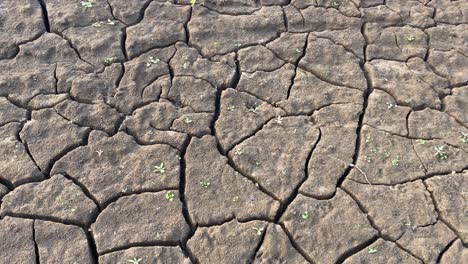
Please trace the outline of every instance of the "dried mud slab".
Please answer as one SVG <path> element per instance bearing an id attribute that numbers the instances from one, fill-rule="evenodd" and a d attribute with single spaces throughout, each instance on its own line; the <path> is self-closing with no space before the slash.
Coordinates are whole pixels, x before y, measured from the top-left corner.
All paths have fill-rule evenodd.
<path id="1" fill-rule="evenodd" d="M 353 195 L 366 211 L 368 215 L 383 236 L 395 240 L 399 238 L 407 232 L 412 232 L 413 228 L 426 226 L 433 224 L 437 221 L 437 213 L 431 199 L 430 194 L 426 189 L 422 181 L 415 181 L 410 183 L 391 186 L 361 184 L 350 180 L 345 180 L 342 187 L 348 192 Z M 417 209 L 412 205 L 418 204 Z"/>
<path id="2" fill-rule="evenodd" d="M 95 223 L 92 224 L 91 229 L 96 243 L 96 247 L 99 254 L 103 254 L 137 245 L 153 244 L 168 245 L 175 246 L 187 236 L 190 229 L 182 214 L 182 205 L 179 199 L 179 193 L 176 191 L 165 191 L 154 193 L 145 193 L 122 197 L 104 209 L 97 218 Z"/>
<path id="3" fill-rule="evenodd" d="M 166 264 L 168 260 L 171 263 L 189 264 L 192 263 L 188 258 L 186 258 L 180 248 L 176 247 L 149 246 L 148 246 L 143 247 L 133 247 L 129 249 L 114 252 L 99 256 L 99 263 L 106 264 L 125 263 L 125 261 L 129 262 L 131 260 L 138 260 L 149 263 L 158 264 Z"/>
<path id="4" fill-rule="evenodd" d="M 200 139 L 193 138 L 187 149 L 185 157 L 185 178 L 186 183 L 185 192 L 189 214 L 193 223 L 199 225 L 206 225 L 224 222 L 233 218 L 243 221 L 250 219 L 267 219 L 273 221 L 280 204 L 275 200 L 259 190 L 252 181 L 244 177 L 232 168 L 229 165 L 226 158 L 217 151 L 215 139 L 209 136 L 206 136 Z"/>
<path id="5" fill-rule="evenodd" d="M 19 263 L 35 263 L 37 257 L 35 252 L 34 233 L 33 224 L 34 220 L 5 217 L 0 222 L 0 234 L 2 238 L 0 242 L 0 258 L 4 260 L 13 260 Z"/>
<path id="6" fill-rule="evenodd" d="M 28 115 L 28 111 L 25 109 L 18 107 L 10 102 L 7 98 L 3 97 L 0 97 L 0 126 L 3 126 L 9 123 L 14 122 L 21 122 L 27 120 Z"/>
<path id="7" fill-rule="evenodd" d="M 42 263 L 74 263 L 74 262 L 78 263 L 89 264 L 94 263 L 92 253 L 85 232 L 80 228 L 76 226 L 60 224 L 61 223 L 50 222 L 39 220 L 34 220 L 34 240 L 37 246 L 37 251 L 39 255 L 39 261 Z"/>
<path id="8" fill-rule="evenodd" d="M 400 263 L 417 264 L 422 264 L 423 262 L 415 257 L 399 248 L 396 244 L 382 239 L 378 239 L 377 241 L 370 245 L 365 249 L 353 255 L 342 263 L 349 264 L 360 264 L 383 263 L 396 264 Z"/>
<path id="9" fill-rule="evenodd" d="M 193 236 L 187 243 L 188 249 L 197 261 L 201 263 L 224 263 L 228 264 L 241 263 L 246 263 L 253 259 L 255 255 L 255 249 L 261 242 L 263 237 L 270 226 L 267 222 L 257 221 L 252 221 L 243 223 L 234 220 L 218 226 L 198 228 Z M 211 250 L 206 250 L 208 248 Z"/>
<path id="10" fill-rule="evenodd" d="M 452 89 L 452 95 L 445 97 L 443 101 L 445 108 L 445 112 L 450 115 L 454 118 L 459 122 L 461 122 L 466 128 L 468 125 L 468 112 L 464 110 L 468 108 L 468 86 L 463 87 L 457 88 Z"/>
<path id="11" fill-rule="evenodd" d="M 141 146 L 136 143 L 133 138 L 122 132 L 110 137 L 102 132 L 93 131 L 90 135 L 88 145 L 73 150 L 57 161 L 52 170 L 52 174 L 59 173 L 67 175 L 86 189 L 93 198 L 102 206 L 124 194 L 147 191 L 158 191 L 166 189 L 177 189 L 179 185 L 180 166 L 177 157 L 178 151 L 166 145 L 159 145 Z"/>
<path id="12" fill-rule="evenodd" d="M 442 256 L 441 260 L 440 261 L 441 264 L 461 264 L 465 261 L 464 260 L 468 258 L 468 248 L 464 247 L 461 241 L 462 240 L 456 240 L 448 249 Z"/>
<path id="13" fill-rule="evenodd" d="M 352 198 L 348 196 L 345 192 L 338 190 L 335 196 L 329 200 L 317 200 L 300 195 L 297 196 L 287 209 L 279 221 L 291 235 L 290 236 L 309 259 L 315 262 L 326 263 L 334 263 L 347 253 L 375 238 L 377 234 Z"/>
<path id="14" fill-rule="evenodd" d="M 467 194 L 468 186 L 468 173 L 464 171 L 464 173 L 433 177 L 425 181 L 428 189 L 431 193 L 436 207 L 440 215 L 440 217 L 456 231 L 459 238 L 465 243 L 468 241 L 468 220 L 466 217 L 467 200 L 468 192 Z"/>
<path id="15" fill-rule="evenodd" d="M 97 205 L 83 193 L 79 186 L 75 185 L 72 181 L 67 179 L 61 175 L 56 175 L 49 179 L 38 183 L 31 183 L 25 184 L 15 189 L 2 198 L 2 206 L 0 212 L 2 216 L 8 215 L 44 219 L 52 219 L 57 221 L 76 224 L 84 226 L 91 224 L 97 214 Z"/>

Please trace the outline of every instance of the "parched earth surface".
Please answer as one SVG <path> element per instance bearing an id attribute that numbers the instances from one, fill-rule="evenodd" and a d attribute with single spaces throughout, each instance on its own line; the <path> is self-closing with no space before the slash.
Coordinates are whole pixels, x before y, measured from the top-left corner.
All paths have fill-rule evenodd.
<path id="1" fill-rule="evenodd" d="M 0 0 L 0 263 L 130 264 L 179 263 L 221 264 L 254 263 L 270 264 L 321 263 L 371 264 L 384 263 L 468 263 L 468 0 L 188 0 Z"/>

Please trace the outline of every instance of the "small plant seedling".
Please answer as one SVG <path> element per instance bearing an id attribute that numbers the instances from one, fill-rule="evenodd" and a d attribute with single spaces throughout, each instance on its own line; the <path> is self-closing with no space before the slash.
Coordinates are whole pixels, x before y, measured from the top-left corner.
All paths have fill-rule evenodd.
<path id="1" fill-rule="evenodd" d="M 395 107 L 395 104 L 391 103 L 386 103 L 387 107 L 387 109 L 390 109 Z"/>
<path id="2" fill-rule="evenodd" d="M 152 65 L 156 64 L 160 62 L 160 59 L 156 58 L 155 60 L 155 58 L 151 56 L 151 57 L 148 58 L 148 63 L 147 61 L 146 66 L 148 66 L 148 67 Z"/>
<path id="3" fill-rule="evenodd" d="M 249 108 L 249 112 L 256 113 L 257 111 L 258 110 L 259 110 L 261 106 L 258 106 L 254 104 L 254 105 Z"/>
<path id="4" fill-rule="evenodd" d="M 427 142 L 427 140 L 421 139 L 417 139 L 416 142 L 421 145 L 425 145 Z"/>
<path id="5" fill-rule="evenodd" d="M 92 7 L 93 6 L 93 2 L 90 0 L 85 0 L 87 1 L 82 1 L 81 4 L 83 7 L 88 8 Z"/>
<path id="6" fill-rule="evenodd" d="M 392 166 L 396 167 L 399 166 L 400 157 L 397 155 L 393 160 L 392 158 L 391 164 L 392 162 Z"/>
<path id="7" fill-rule="evenodd" d="M 138 258 L 134 257 L 136 258 L 130 259 L 127 261 L 131 263 L 134 264 L 139 264 L 142 260 L 142 258 Z"/>
<path id="8" fill-rule="evenodd" d="M 446 147 L 442 146 L 437 146 L 433 148 L 437 151 L 436 152 L 435 155 L 437 159 L 442 160 L 447 160 L 448 158 L 448 153 L 443 149 Z"/>
<path id="9" fill-rule="evenodd" d="M 372 161 L 371 157 L 367 156 L 364 156 L 364 160 L 368 162 L 369 163 L 373 162 Z"/>
<path id="10" fill-rule="evenodd" d="M 259 161 L 255 161 L 255 164 L 256 166 L 260 166 L 262 163 Z"/>
<path id="11" fill-rule="evenodd" d="M 371 254 L 373 254 L 377 252 L 378 250 L 375 249 L 371 247 L 368 248 L 368 253 Z"/>
<path id="12" fill-rule="evenodd" d="M 339 7 L 340 6 L 340 2 L 338 1 L 334 1 L 330 4 L 334 7 Z"/>
<path id="13" fill-rule="evenodd" d="M 279 116 L 275 118 L 273 122 L 279 124 L 279 125 L 283 124 L 283 118 L 280 116 Z"/>
<path id="14" fill-rule="evenodd" d="M 183 69 L 188 69 L 189 67 L 189 63 L 187 62 L 186 61 L 183 65 Z"/>
<path id="15" fill-rule="evenodd" d="M 302 53 L 302 50 L 298 48 L 295 49 L 296 53 Z"/>
<path id="16" fill-rule="evenodd" d="M 116 23 L 116 22 L 110 19 L 108 19 L 107 22 L 108 25 L 115 25 Z"/>
<path id="17" fill-rule="evenodd" d="M 368 143 L 372 142 L 374 140 L 369 136 L 367 136 L 365 142 Z"/>
<path id="18" fill-rule="evenodd" d="M 253 227 L 254 230 L 256 230 L 256 234 L 259 236 L 261 236 L 264 230 L 264 227 L 259 228 Z"/>
<path id="19" fill-rule="evenodd" d="M 221 43 L 219 42 L 214 42 L 213 45 L 214 46 L 216 47 L 221 45 Z"/>
<path id="20" fill-rule="evenodd" d="M 197 0 L 190 0 L 190 4 L 193 6 L 196 4 Z"/>
<path id="21" fill-rule="evenodd" d="M 301 217 L 304 219 L 309 219 L 310 217 L 310 215 L 308 211 L 306 211 L 302 213 Z"/>
<path id="22" fill-rule="evenodd" d="M 158 172 L 162 174 L 164 174 L 166 170 L 166 168 L 163 162 L 162 161 L 160 165 L 154 165 L 153 170 L 154 172 Z"/>
<path id="23" fill-rule="evenodd" d="M 239 197 L 237 196 L 233 197 L 232 200 L 233 202 L 237 202 L 239 199 Z"/>
<path id="24" fill-rule="evenodd" d="M 192 123 L 194 121 L 188 117 L 185 117 L 184 120 L 185 123 L 188 124 Z"/>
<path id="25" fill-rule="evenodd" d="M 99 21 L 92 24 L 92 25 L 97 28 L 101 28 L 103 24 L 103 22 L 101 21 Z"/>
<path id="26" fill-rule="evenodd" d="M 114 59 L 113 57 L 108 57 L 104 59 L 104 63 L 105 65 L 109 65 L 113 63 Z"/>
<path id="27" fill-rule="evenodd" d="M 407 39 L 407 40 L 411 42 L 415 40 L 415 37 L 411 35 L 412 36 L 408 36 Z"/>
<path id="28" fill-rule="evenodd" d="M 235 106 L 234 105 L 230 105 L 226 108 L 230 111 L 234 111 L 235 110 Z"/>
<path id="29" fill-rule="evenodd" d="M 459 139 L 461 143 L 468 143 L 468 133 L 462 132 L 460 133 L 462 134 L 459 138 Z"/>
<path id="30" fill-rule="evenodd" d="M 200 184 L 203 188 L 207 188 L 212 184 L 210 182 L 206 180 L 202 180 L 200 183 Z"/>
<path id="31" fill-rule="evenodd" d="M 101 156 L 103 152 L 102 149 L 97 150 L 96 152 L 99 158 Z"/>
<path id="32" fill-rule="evenodd" d="M 178 154 L 177 153 L 176 157 L 179 161 L 180 160 L 182 159 L 180 155 Z"/>
<path id="33" fill-rule="evenodd" d="M 237 150 L 233 153 L 236 155 L 241 155 L 242 154 L 242 150 L 238 149 L 235 149 Z"/>
<path id="34" fill-rule="evenodd" d="M 168 201 L 173 201 L 175 196 L 175 195 L 172 191 L 168 191 L 164 196 L 164 198 Z"/>

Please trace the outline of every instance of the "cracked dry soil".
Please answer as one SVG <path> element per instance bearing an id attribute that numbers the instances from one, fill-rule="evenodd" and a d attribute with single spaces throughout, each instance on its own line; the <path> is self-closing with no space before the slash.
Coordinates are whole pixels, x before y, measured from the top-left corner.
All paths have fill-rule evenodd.
<path id="1" fill-rule="evenodd" d="M 0 263 L 134 264 L 223 263 L 302 264 L 423 263 L 468 264 L 468 0 L 174 0 L 1 0 L 0 11 Z"/>

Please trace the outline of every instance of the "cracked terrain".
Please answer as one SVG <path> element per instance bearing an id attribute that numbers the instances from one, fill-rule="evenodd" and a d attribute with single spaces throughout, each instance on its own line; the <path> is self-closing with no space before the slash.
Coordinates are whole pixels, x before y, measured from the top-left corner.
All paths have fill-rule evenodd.
<path id="1" fill-rule="evenodd" d="M 468 264 L 468 1 L 464 0 L 134 0 L 1 0 L 0 13 L 0 263 L 138 264 L 155 263 L 233 264 L 242 263 L 274 264 L 331 263 L 361 264 L 389 263 Z"/>

